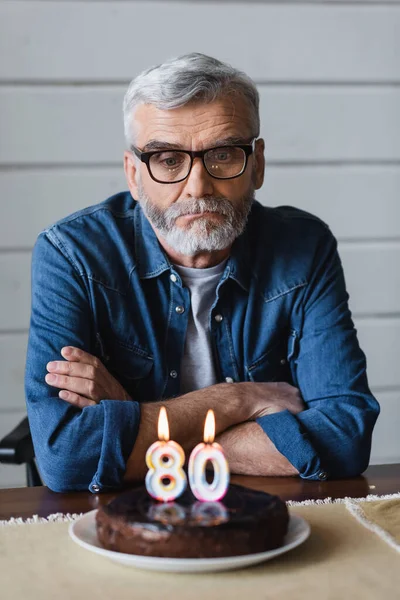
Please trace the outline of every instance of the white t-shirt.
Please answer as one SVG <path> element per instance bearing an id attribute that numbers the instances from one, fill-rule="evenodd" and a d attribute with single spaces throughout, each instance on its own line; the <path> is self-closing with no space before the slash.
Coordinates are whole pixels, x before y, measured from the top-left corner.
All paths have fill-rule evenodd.
<path id="1" fill-rule="evenodd" d="M 213 267 L 202 269 L 184 267 L 175 265 L 185 285 L 190 290 L 191 304 L 191 309 L 189 317 L 183 357 L 181 364 L 181 394 L 186 393 L 212 385 L 217 383 L 209 326 L 209 319 L 211 308 L 216 298 L 216 289 L 223 273 L 227 259 Z"/>

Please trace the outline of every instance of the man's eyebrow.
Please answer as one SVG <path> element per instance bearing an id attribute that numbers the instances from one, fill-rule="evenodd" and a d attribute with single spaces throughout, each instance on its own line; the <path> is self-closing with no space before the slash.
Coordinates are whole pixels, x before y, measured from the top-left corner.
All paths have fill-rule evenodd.
<path id="1" fill-rule="evenodd" d="M 221 138 L 214 141 L 208 145 L 208 148 L 212 148 L 217 147 L 231 145 L 239 145 L 248 144 L 255 138 L 250 137 L 228 136 L 230 137 Z M 182 145 L 178 143 L 174 143 L 158 140 L 151 140 L 145 144 L 142 151 L 145 152 L 172 149 L 185 149 Z"/>
<path id="2" fill-rule="evenodd" d="M 167 149 L 183 149 L 183 146 L 178 143 L 174 143 L 158 140 L 149 140 L 151 141 L 147 142 L 143 148 L 144 152 L 160 150 Z"/>
<path id="3" fill-rule="evenodd" d="M 229 145 L 237 145 L 250 144 L 254 137 L 246 137 L 232 136 L 228 136 L 230 137 L 223 138 L 216 140 L 212 143 L 212 147 L 215 147 Z"/>

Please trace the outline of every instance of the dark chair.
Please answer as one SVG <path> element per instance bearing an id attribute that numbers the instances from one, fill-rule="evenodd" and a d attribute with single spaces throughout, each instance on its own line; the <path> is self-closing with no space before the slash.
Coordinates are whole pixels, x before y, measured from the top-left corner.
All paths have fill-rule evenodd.
<path id="1" fill-rule="evenodd" d="M 26 470 L 27 486 L 31 487 L 43 485 L 34 459 L 34 450 L 30 430 L 28 418 L 26 416 L 15 428 L 0 441 L 0 463 L 17 465 L 26 464 Z"/>

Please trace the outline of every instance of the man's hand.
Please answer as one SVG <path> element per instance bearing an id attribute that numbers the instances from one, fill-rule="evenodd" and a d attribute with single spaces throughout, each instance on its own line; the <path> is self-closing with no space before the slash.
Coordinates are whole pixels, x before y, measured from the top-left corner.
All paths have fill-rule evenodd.
<path id="1" fill-rule="evenodd" d="M 97 404 L 103 399 L 131 400 L 131 398 L 120 384 L 107 370 L 98 358 L 78 348 L 68 346 L 61 349 L 61 354 L 66 361 L 52 361 L 47 364 L 48 373 L 45 378 L 47 384 L 62 390 L 58 393 L 60 398 L 80 408 Z"/>
<path id="2" fill-rule="evenodd" d="M 246 420 L 253 421 L 260 417 L 282 411 L 287 409 L 293 414 L 297 414 L 305 409 L 305 405 L 298 389 L 285 382 L 268 382 L 264 383 L 246 382 L 232 384 L 235 388 L 235 392 L 240 394 L 248 408 L 248 416 Z"/>

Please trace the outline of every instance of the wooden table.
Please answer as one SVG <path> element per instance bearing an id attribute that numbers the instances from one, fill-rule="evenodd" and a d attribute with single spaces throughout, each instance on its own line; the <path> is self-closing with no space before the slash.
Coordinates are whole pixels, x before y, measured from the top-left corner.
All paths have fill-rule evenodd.
<path id="1" fill-rule="evenodd" d="M 236 476 L 232 477 L 232 482 L 251 488 L 277 494 L 284 500 L 302 501 L 307 499 L 342 498 L 346 496 L 355 497 L 364 497 L 369 494 L 384 495 L 400 492 L 400 464 L 372 466 L 361 476 L 351 479 L 336 480 L 321 482 L 303 480 L 299 478 L 284 477 L 280 478 Z M 0 490 L 0 520 L 16 517 L 28 518 L 35 514 L 45 517 L 53 513 L 77 513 L 86 512 L 108 502 L 116 493 L 93 494 L 88 492 L 54 493 L 46 487 L 22 488 Z"/>

